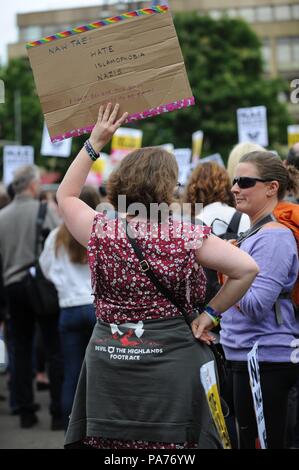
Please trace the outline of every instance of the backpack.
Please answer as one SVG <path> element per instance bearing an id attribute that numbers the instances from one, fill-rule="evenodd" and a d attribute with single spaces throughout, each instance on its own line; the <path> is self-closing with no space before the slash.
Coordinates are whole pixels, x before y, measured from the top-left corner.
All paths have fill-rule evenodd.
<path id="1" fill-rule="evenodd" d="M 286 201 L 280 201 L 273 212 L 273 214 L 277 221 L 289 228 L 292 231 L 296 241 L 298 253 L 299 257 L 299 205 L 297 204 Z M 297 314 L 299 310 L 299 274 L 298 272 L 297 280 L 292 290 L 291 297 Z"/>

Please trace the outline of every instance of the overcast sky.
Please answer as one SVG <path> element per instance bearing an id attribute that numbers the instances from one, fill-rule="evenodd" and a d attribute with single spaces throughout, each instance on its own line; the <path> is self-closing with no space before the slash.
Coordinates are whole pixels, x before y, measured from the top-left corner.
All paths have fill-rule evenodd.
<path id="1" fill-rule="evenodd" d="M 79 7 L 99 5 L 103 3 L 116 3 L 117 0 L 39 0 L 2 0 L 1 3 L 0 26 L 0 59 L 2 64 L 6 59 L 7 55 L 6 50 L 7 43 L 17 42 L 18 36 L 16 17 L 17 13 L 26 13 L 36 11 L 41 11 L 74 7 Z"/>

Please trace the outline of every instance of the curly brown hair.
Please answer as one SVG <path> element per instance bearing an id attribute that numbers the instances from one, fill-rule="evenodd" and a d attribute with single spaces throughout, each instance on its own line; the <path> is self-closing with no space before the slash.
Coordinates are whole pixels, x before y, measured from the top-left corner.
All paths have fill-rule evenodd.
<path id="1" fill-rule="evenodd" d="M 206 162 L 197 166 L 192 173 L 186 188 L 184 196 L 184 202 L 191 203 L 191 213 L 193 217 L 195 214 L 195 203 L 201 203 L 205 206 L 214 202 L 221 202 L 233 207 L 234 205 L 234 199 L 231 190 L 231 183 L 227 171 L 214 162 Z"/>
<path id="2" fill-rule="evenodd" d="M 170 205 L 173 201 L 173 195 L 174 189 L 177 183 L 178 171 L 178 166 L 175 157 L 163 149 L 158 147 L 146 147 L 134 151 L 127 155 L 121 162 L 118 168 L 114 170 L 109 179 L 107 185 L 107 195 L 109 201 L 117 211 L 118 205 L 118 195 L 126 195 L 126 210 L 130 204 L 141 203 L 149 210 L 151 203 L 165 203 Z"/>

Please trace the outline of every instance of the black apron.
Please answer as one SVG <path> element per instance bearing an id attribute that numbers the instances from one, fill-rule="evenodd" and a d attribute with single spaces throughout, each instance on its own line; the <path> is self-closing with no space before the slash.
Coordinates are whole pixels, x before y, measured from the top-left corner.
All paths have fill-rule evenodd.
<path id="1" fill-rule="evenodd" d="M 199 448 L 223 448 L 210 414 L 205 393 L 200 381 L 200 366 L 214 359 L 209 347 L 196 340 L 182 317 L 175 318 L 113 325 L 98 320 L 89 343 L 79 379 L 65 442 L 66 447 L 87 437 L 98 437 L 122 440 L 140 440 L 154 442 L 177 443 L 191 442 L 198 443 Z"/>

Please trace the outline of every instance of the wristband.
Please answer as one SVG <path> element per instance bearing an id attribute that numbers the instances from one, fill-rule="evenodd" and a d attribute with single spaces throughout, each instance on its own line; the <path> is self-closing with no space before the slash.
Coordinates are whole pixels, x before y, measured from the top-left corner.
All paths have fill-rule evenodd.
<path id="1" fill-rule="evenodd" d="M 96 161 L 100 156 L 100 153 L 97 153 L 92 146 L 89 140 L 89 139 L 85 141 L 84 146 L 84 147 L 92 161 Z"/>
<path id="2" fill-rule="evenodd" d="M 203 313 L 205 313 L 212 321 L 215 327 L 219 325 L 220 322 L 220 318 L 216 317 L 215 317 L 210 314 L 209 314 L 205 309 Z"/>
<path id="3" fill-rule="evenodd" d="M 221 318 L 221 314 L 211 307 L 212 306 L 206 305 L 204 309 L 204 311 L 212 320 L 215 326 L 219 325 Z"/>

